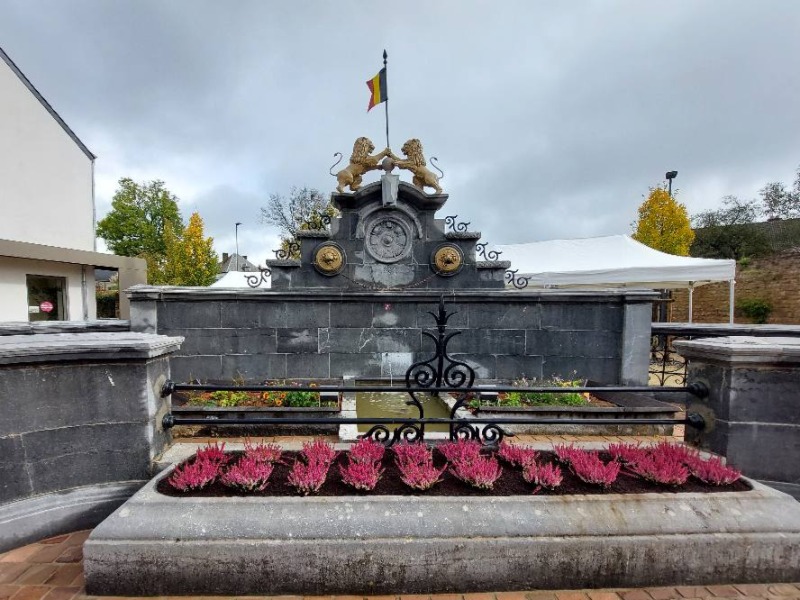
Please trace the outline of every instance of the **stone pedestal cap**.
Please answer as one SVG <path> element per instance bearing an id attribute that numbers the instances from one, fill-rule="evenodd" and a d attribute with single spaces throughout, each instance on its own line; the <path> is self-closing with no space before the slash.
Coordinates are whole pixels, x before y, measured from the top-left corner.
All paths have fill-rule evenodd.
<path id="1" fill-rule="evenodd" d="M 771 364 L 775 363 L 800 365 L 800 337 L 767 337 L 727 336 L 729 337 L 709 338 L 693 340 L 675 340 L 674 346 L 682 356 L 688 359 L 701 359 L 719 362 L 740 364 L 744 363 L 761 364 Z"/>

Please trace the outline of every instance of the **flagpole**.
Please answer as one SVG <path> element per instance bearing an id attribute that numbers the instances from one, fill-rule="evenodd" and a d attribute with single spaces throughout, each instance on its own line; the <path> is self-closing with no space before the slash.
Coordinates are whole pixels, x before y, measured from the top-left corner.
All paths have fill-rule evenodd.
<path id="1" fill-rule="evenodd" d="M 388 106 L 388 94 L 387 92 L 387 97 L 385 103 L 384 101 L 385 107 L 386 135 L 387 143 L 387 148 L 391 147 L 390 146 L 389 139 L 389 129 Z M 388 93 L 388 81 L 387 53 L 384 48 L 383 55 L 383 59 L 384 69 L 386 73 L 387 90 Z"/>

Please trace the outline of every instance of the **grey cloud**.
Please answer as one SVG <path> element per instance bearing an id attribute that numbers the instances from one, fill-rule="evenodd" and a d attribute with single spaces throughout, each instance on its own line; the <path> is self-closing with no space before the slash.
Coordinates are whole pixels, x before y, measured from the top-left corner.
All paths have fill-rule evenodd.
<path id="1" fill-rule="evenodd" d="M 75 0 L 71 2 L 0 0 L 0 36 L 4 47 L 91 149 L 93 139 L 113 139 L 114 157 L 99 156 L 97 170 L 116 179 L 130 170 L 154 172 L 167 183 L 197 172 L 194 197 L 182 197 L 186 206 L 197 206 L 217 241 L 228 244 L 234 221 L 255 222 L 258 208 L 271 192 L 287 193 L 292 184 L 331 190 L 334 182 L 327 173 L 334 150 L 348 153 L 355 137 L 368 134 L 379 148 L 384 144 L 383 106 L 366 114 L 366 79 L 379 70 L 382 48 L 390 50 L 390 107 L 392 146 L 396 150 L 409 137 L 421 137 L 428 155 L 437 155 L 447 174 L 443 184 L 451 196 L 446 212 L 462 216 L 494 243 L 628 232 L 642 195 L 670 169 L 678 169 L 682 200 L 695 212 L 720 200 L 697 195 L 714 180 L 743 185 L 787 176 L 786 166 L 800 164 L 800 122 L 796 117 L 800 79 L 795 63 L 800 51 L 800 3 L 776 0 L 767 9 L 749 0 L 675 1 L 665 4 L 629 1 L 544 4 L 528 2 L 410 2 L 381 5 L 351 1 L 303 3 Z"/>

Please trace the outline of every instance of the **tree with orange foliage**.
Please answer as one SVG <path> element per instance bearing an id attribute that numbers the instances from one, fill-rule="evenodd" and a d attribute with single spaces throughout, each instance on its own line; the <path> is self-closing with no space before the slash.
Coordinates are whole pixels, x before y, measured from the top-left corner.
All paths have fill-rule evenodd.
<path id="1" fill-rule="evenodd" d="M 208 286 L 216 280 L 218 257 L 213 248 L 213 238 L 204 236 L 204 223 L 198 212 L 191 214 L 188 224 L 179 237 L 169 232 L 165 235 L 166 255 L 166 263 L 164 267 L 164 283 L 170 285 L 197 286 Z"/>
<path id="2" fill-rule="evenodd" d="M 638 209 L 638 220 L 632 224 L 635 230 L 632 237 L 638 241 L 650 247 L 665 253 L 681 256 L 688 256 L 691 245 L 695 235 L 685 206 L 672 198 L 667 190 L 659 186 L 650 189 L 650 194 Z"/>

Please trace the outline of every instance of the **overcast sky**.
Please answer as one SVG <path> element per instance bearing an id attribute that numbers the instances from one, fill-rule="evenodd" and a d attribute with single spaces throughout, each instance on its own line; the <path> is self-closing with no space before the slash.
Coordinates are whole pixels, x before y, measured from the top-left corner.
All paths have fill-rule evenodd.
<path id="1" fill-rule="evenodd" d="M 381 69 L 383 48 L 388 49 L 391 145 L 397 155 L 404 140 L 420 137 L 427 156 L 437 156 L 446 174 L 442 184 L 450 199 L 440 215 L 457 214 L 493 244 L 628 233 L 647 188 L 661 182 L 667 170 L 678 169 L 678 197 L 692 213 L 717 206 L 726 193 L 750 199 L 769 180 L 793 181 L 800 155 L 800 0 L 550 1 L 357 2 L 353 1 L 0 0 L 0 45 L 95 155 L 98 218 L 108 211 L 118 178 L 161 179 L 178 197 L 185 218 L 198 209 L 219 253 L 234 251 L 234 223 L 240 220 L 239 250 L 257 263 L 271 257 L 278 233 L 258 223 L 259 210 L 270 193 L 287 194 L 292 186 L 311 186 L 329 193 L 336 184 L 328 172 L 336 150 L 348 156 L 355 138 L 366 134 L 379 149 L 385 146 L 383 106 L 366 113 L 369 95 L 365 82 Z"/>

